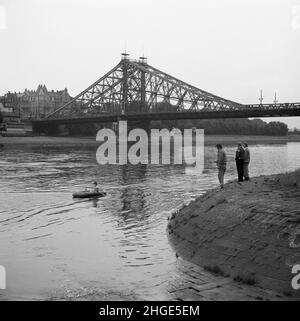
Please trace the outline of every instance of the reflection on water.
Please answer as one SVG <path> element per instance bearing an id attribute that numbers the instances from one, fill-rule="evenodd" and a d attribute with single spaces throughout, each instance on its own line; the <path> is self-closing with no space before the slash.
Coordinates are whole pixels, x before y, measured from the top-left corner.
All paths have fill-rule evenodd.
<path id="1" fill-rule="evenodd" d="M 166 233 L 167 217 L 184 202 L 188 202 L 218 184 L 214 161 L 216 156 L 215 147 L 205 147 L 205 170 L 202 175 L 191 167 L 187 172 L 184 166 L 160 165 L 127 165 L 117 166 L 109 165 L 101 166 L 96 163 L 94 149 L 82 148 L 78 149 L 42 148 L 35 149 L 5 150 L 0 151 L 0 264 L 5 266 L 7 270 L 9 287 L 5 294 L 6 298 L 50 299 L 55 298 L 79 298 L 83 297 L 107 299 L 170 299 L 173 288 L 179 285 L 187 270 L 176 258 L 168 242 Z M 251 161 L 250 170 L 252 175 L 269 174 L 282 172 L 294 169 L 300 164 L 300 143 L 289 143 L 284 145 L 257 145 L 251 147 Z M 96 200 L 73 200 L 71 193 L 91 184 L 96 179 L 107 192 L 107 197 Z M 235 178 L 234 147 L 227 147 L 229 165 L 226 179 Z"/>

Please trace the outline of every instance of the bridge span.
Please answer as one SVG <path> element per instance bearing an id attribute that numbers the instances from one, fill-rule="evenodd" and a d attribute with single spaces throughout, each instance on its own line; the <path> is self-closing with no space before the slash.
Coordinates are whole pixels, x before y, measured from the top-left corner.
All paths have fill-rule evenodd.
<path id="1" fill-rule="evenodd" d="M 116 122 L 120 120 L 135 121 L 170 120 L 199 119 L 214 119 L 237 118 L 242 118 L 285 117 L 291 117 L 300 116 L 300 103 L 291 103 L 287 104 L 270 105 L 269 104 L 257 105 L 245 105 L 239 110 L 219 110 L 221 111 L 213 110 L 189 111 L 167 112 L 128 113 L 126 114 L 109 114 L 91 115 L 67 118 L 47 118 L 33 121 L 33 123 L 37 125 L 50 124 L 76 124 L 93 123 L 97 122 L 101 123 L 112 122 Z"/>
<path id="2" fill-rule="evenodd" d="M 300 103 L 285 103 L 246 105 L 229 100 L 195 87 L 149 65 L 143 56 L 139 61 L 128 59 L 128 54 L 122 54 L 122 60 L 110 71 L 76 96 L 69 102 L 44 118 L 32 121 L 34 130 L 39 131 L 44 127 L 50 128 L 50 126 L 116 122 L 120 120 L 126 120 L 130 122 L 149 122 L 153 120 L 215 119 L 232 118 L 282 117 L 300 116 Z"/>

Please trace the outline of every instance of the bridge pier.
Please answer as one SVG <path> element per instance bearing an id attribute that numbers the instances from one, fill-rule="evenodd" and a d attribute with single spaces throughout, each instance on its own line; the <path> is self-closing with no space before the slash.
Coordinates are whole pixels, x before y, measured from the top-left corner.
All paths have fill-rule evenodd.
<path id="1" fill-rule="evenodd" d="M 148 133 L 150 130 L 150 125 L 151 121 L 149 120 L 141 120 L 135 121 L 129 120 L 131 121 L 127 121 L 127 136 L 129 132 L 134 129 L 142 129 L 146 131 Z M 119 124 L 118 122 L 118 126 L 119 128 Z"/>
<path id="2" fill-rule="evenodd" d="M 33 122 L 32 125 L 32 133 L 35 135 L 40 135 L 42 134 L 52 136 L 56 136 L 60 134 L 60 127 L 63 125 L 53 124 L 43 124 L 35 122 Z"/>

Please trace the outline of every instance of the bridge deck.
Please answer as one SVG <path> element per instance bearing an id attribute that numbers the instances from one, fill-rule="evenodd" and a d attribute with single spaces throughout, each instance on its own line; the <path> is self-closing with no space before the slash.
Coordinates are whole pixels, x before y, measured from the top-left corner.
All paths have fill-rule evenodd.
<path id="1" fill-rule="evenodd" d="M 121 114 L 107 114 L 89 115 L 70 118 L 48 118 L 32 121 L 33 124 L 73 124 L 99 122 L 115 122 L 121 120 L 133 121 L 156 120 L 168 120 L 191 119 L 207 119 L 240 118 L 274 117 L 291 117 L 300 116 L 300 103 L 292 103 L 294 104 L 286 103 L 288 104 L 270 105 L 245 105 L 239 110 L 210 110 L 194 111 L 164 112 L 133 113 Z"/>

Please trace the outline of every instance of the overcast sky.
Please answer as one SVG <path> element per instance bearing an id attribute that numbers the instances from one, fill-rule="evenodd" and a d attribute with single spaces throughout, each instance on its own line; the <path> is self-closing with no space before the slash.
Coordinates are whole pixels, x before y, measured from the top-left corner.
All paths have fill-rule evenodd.
<path id="1" fill-rule="evenodd" d="M 300 102 L 300 0 L 71 0 L 0 0 L 0 96 L 9 91 L 22 91 L 26 88 L 35 89 L 39 83 L 46 84 L 48 89 L 62 89 L 67 86 L 71 95 L 75 95 L 92 83 L 119 62 L 121 53 L 126 49 L 132 58 L 138 58 L 143 52 L 148 59 L 148 63 L 193 85 L 221 96 L 242 103 L 258 103 L 259 89 L 263 89 L 264 103 L 273 102 L 275 90 L 280 102 Z M 290 127 L 300 127 L 300 118 L 279 119 L 288 123 Z"/>

